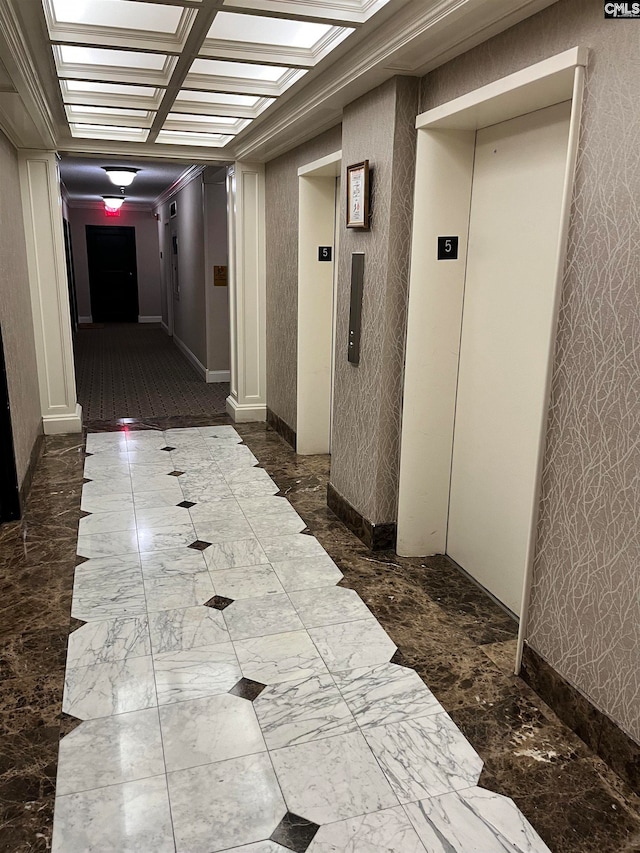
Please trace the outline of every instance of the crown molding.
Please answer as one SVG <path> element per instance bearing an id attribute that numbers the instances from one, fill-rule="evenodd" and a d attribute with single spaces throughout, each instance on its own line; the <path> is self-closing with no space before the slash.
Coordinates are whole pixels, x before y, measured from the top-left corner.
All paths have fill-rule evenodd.
<path id="1" fill-rule="evenodd" d="M 70 209 L 82 209 L 99 210 L 104 211 L 104 203 L 95 199 L 74 199 L 69 197 L 67 192 L 67 204 Z M 144 212 L 149 213 L 153 212 L 153 208 L 152 203 L 136 202 L 125 200 L 126 208 L 124 205 L 121 209 L 123 214 L 137 212 Z"/>
<path id="2" fill-rule="evenodd" d="M 3 0 L 0 4 L 0 53 L 2 60 L 29 117 L 40 135 L 43 148 L 51 149 L 56 147 L 56 124 L 46 96 L 42 86 L 18 17 L 13 6 L 13 0 Z"/>
<path id="3" fill-rule="evenodd" d="M 184 171 L 179 178 L 153 201 L 151 207 L 155 210 L 170 200 L 175 195 L 201 176 L 207 167 L 204 165 L 193 165 Z"/>

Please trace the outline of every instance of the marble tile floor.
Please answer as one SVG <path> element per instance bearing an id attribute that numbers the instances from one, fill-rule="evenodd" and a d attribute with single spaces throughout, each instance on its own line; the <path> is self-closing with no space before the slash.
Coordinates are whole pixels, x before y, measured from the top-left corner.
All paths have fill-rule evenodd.
<path id="1" fill-rule="evenodd" d="M 637 800 L 509 669 L 513 656 L 514 624 L 443 560 L 412 560 L 368 552 L 326 508 L 327 457 L 299 457 L 265 425 L 240 425 L 219 444 L 215 460 L 203 457 L 200 436 L 171 432 L 182 441 L 167 444 L 170 429 L 230 424 L 229 419 L 201 417 L 93 424 L 91 429 L 124 434 L 129 475 L 110 439 L 88 439 L 97 446 L 86 461 L 112 453 L 111 475 L 98 460 L 87 467 L 93 482 L 82 487 L 85 461 L 81 437 L 48 437 L 22 524 L 0 526 L 0 569 L 4 603 L 0 632 L 0 851 L 50 851 L 58 741 L 61 735 L 58 798 L 79 828 L 74 850 L 237 850 L 270 853 L 301 849 L 320 851 L 459 851 L 488 850 L 549 849 L 557 853 L 639 853 L 640 820 Z M 142 530 L 135 553 L 117 554 L 129 540 L 121 535 L 88 541 L 97 556 L 76 558 L 88 571 L 76 571 L 83 615 L 71 617 L 67 674 L 73 673 L 65 700 L 84 708 L 85 721 L 60 712 L 79 516 L 86 536 Z M 199 814 L 209 827 L 203 843 L 196 804 L 203 789 L 228 818 L 212 843 L 211 808 Z M 300 517 L 324 548 L 280 553 L 268 539 L 301 538 Z M 233 479 L 235 494 L 224 476 L 258 460 L 287 501 L 259 473 L 252 497 L 250 472 Z M 151 478 L 159 474 L 178 483 L 187 475 L 209 500 L 177 498 L 182 489 Z M 104 844 L 115 815 L 124 813 L 132 844 Z M 450 760 L 434 767 L 420 755 L 434 741 L 446 745 Z M 129 582 L 114 583 L 99 561 L 129 565 Z M 261 598 L 270 598 L 287 628 L 273 634 Z M 232 827 L 247 823 L 266 839 L 239 843 Z M 187 547 L 175 529 L 189 524 L 204 550 Z M 139 607 L 141 591 L 146 610 L 102 618 L 100 608 Z M 408 744 L 417 753 L 415 767 L 397 759 Z M 375 661 L 357 662 L 364 636 Z M 85 760 L 88 743 L 100 750 L 101 762 Z M 210 581 L 215 593 L 207 602 L 198 601 Z M 206 561 L 212 545 L 231 544 Z M 184 475 L 173 478 L 163 455 Z M 352 779 L 370 778 L 371 785 L 352 786 Z M 519 809 L 497 794 L 511 795 Z M 246 629 L 254 618 L 262 630 Z M 316 770 L 306 785 L 307 766 Z M 281 519 L 274 534 L 270 518 Z M 124 748 L 114 757 L 115 740 Z"/>
<path id="2" fill-rule="evenodd" d="M 52 853 L 126 853 L 143 850 L 207 853 L 219 851 L 373 851 L 432 853 L 499 853 L 504 850 L 537 853 L 550 850 L 510 799 L 478 787 L 483 761 L 417 673 L 391 660 L 398 649 L 356 591 L 336 585 L 343 575 L 316 538 L 302 532 L 307 526 L 230 425 L 147 432 L 95 433 L 87 436 L 77 555 L 84 560 L 75 571 L 71 615 L 82 623 L 70 636 L 62 709 L 81 723 L 61 739 L 58 763 Z"/>

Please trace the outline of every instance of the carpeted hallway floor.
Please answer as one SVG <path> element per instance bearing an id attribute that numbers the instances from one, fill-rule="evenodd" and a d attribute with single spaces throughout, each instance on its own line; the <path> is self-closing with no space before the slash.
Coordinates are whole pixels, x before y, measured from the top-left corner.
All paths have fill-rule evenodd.
<path id="1" fill-rule="evenodd" d="M 78 390 L 78 400 L 82 406 L 85 421 L 110 420 L 121 418 L 147 418 L 177 415 L 214 415 L 225 413 L 225 400 L 229 393 L 229 383 L 205 383 L 186 359 L 160 327 L 132 324 L 114 324 L 102 327 L 79 329 L 75 339 L 76 370 Z"/>

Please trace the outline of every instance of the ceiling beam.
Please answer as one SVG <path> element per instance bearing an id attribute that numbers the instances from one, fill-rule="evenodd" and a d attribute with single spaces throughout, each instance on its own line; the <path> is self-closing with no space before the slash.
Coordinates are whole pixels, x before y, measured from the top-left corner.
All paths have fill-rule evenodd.
<path id="1" fill-rule="evenodd" d="M 154 143 L 165 122 L 167 116 L 172 109 L 176 96 L 180 91 L 189 72 L 194 59 L 197 57 L 218 12 L 222 8 L 224 0 L 203 0 L 184 46 L 183 51 L 177 62 L 157 113 L 146 143 Z"/>

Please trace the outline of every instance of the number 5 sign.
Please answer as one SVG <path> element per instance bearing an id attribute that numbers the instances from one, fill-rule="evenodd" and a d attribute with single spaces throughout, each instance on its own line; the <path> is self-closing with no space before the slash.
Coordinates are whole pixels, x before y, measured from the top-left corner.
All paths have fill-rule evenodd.
<path id="1" fill-rule="evenodd" d="M 437 259 L 439 260 L 458 259 L 458 246 L 459 240 L 458 236 L 438 236 L 438 248 Z"/>

